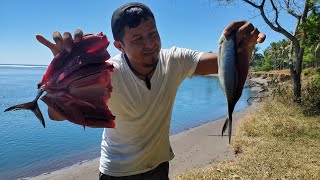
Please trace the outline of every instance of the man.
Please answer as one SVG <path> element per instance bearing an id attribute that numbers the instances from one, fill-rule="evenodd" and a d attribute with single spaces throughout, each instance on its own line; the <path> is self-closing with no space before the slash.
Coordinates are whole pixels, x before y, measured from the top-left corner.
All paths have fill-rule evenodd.
<path id="1" fill-rule="evenodd" d="M 139 3 L 128 3 L 117 9 L 113 14 L 111 24 L 114 40 L 114 46 L 122 53 L 110 59 L 116 69 L 111 77 L 113 88 L 108 106 L 116 118 L 116 129 L 104 129 L 101 146 L 100 171 L 100 179 L 168 179 L 169 162 L 174 156 L 170 146 L 169 137 L 169 129 L 174 99 L 179 86 L 184 79 L 193 75 L 214 74 L 218 73 L 217 54 L 213 53 L 203 53 L 193 50 L 175 47 L 168 49 L 161 49 L 161 43 L 153 13 L 146 5 Z M 244 21 L 238 21 L 230 24 L 225 30 L 226 35 L 235 30 L 237 31 L 237 39 L 238 47 L 237 51 L 238 59 L 247 63 L 256 44 L 264 41 L 265 35 L 260 33 L 253 25 Z M 73 43 L 80 40 L 83 35 L 82 31 L 77 29 L 72 40 L 71 33 L 64 33 L 63 37 L 57 32 L 53 34 L 55 45 L 38 34 L 37 39 L 52 50 L 54 55 L 65 49 L 71 52 Z M 51 119 L 60 120 L 65 119 L 49 108 L 49 115 Z"/>

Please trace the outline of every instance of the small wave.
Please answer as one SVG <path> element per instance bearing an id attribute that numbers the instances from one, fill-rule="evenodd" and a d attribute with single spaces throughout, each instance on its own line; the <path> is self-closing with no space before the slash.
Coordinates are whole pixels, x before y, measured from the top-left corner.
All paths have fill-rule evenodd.
<path id="1" fill-rule="evenodd" d="M 0 64 L 0 67 L 7 67 L 22 68 L 46 68 L 49 66 L 47 65 L 30 65 L 16 64 Z"/>

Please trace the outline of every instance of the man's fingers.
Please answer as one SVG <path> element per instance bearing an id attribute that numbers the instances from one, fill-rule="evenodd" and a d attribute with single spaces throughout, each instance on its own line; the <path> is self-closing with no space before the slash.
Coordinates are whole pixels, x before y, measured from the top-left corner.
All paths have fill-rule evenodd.
<path id="1" fill-rule="evenodd" d="M 59 32 L 55 32 L 52 34 L 53 38 L 53 39 L 56 43 L 57 44 L 62 44 L 63 40 L 61 34 Z"/>
<path id="2" fill-rule="evenodd" d="M 253 25 L 250 23 L 246 23 L 243 25 L 237 30 L 236 35 L 237 40 L 237 44 L 241 41 L 252 37 L 252 33 L 255 29 Z"/>
<path id="3" fill-rule="evenodd" d="M 236 32 L 237 54 L 240 59 L 247 61 L 251 58 L 252 52 L 256 44 L 264 42 L 266 35 L 262 33 L 260 33 L 258 29 L 253 26 L 252 24 L 245 21 L 235 21 L 231 23 L 225 28 L 225 29 L 223 33 L 227 37 L 231 32 L 236 31 Z"/>
<path id="4" fill-rule="evenodd" d="M 266 38 L 266 35 L 262 33 L 259 33 L 258 36 L 257 42 L 259 43 L 263 43 Z"/>
<path id="5" fill-rule="evenodd" d="M 71 34 L 69 32 L 65 32 L 63 35 L 63 45 L 65 49 L 69 52 L 71 52 L 73 45 L 73 40 Z"/>
<path id="6" fill-rule="evenodd" d="M 257 39 L 260 32 L 259 31 L 257 28 L 253 28 L 255 29 L 251 32 L 252 37 L 255 39 Z"/>
<path id="7" fill-rule="evenodd" d="M 242 39 L 242 41 L 247 42 L 247 46 L 251 48 L 252 47 L 254 47 L 257 43 L 258 36 L 260 32 L 259 31 L 257 28 L 254 28 L 252 32 L 250 32 L 250 34 L 246 37 Z"/>
<path id="8" fill-rule="evenodd" d="M 235 21 L 233 22 L 226 27 L 223 33 L 225 36 L 229 35 L 230 33 L 237 29 L 238 29 L 245 24 L 246 24 L 246 21 Z"/>
<path id="9" fill-rule="evenodd" d="M 36 38 L 39 42 L 47 47 L 52 50 L 53 49 L 55 45 L 51 42 L 42 36 L 38 34 L 36 34 Z"/>
<path id="10" fill-rule="evenodd" d="M 251 37 L 252 37 L 252 41 L 254 41 L 256 43 L 260 43 L 264 42 L 264 41 L 266 37 L 266 35 L 262 33 L 260 33 L 260 32 L 256 27 L 253 32 L 252 30 Z"/>
<path id="11" fill-rule="evenodd" d="M 52 36 L 53 36 L 53 40 L 54 40 L 56 44 L 56 48 L 60 50 L 61 52 L 63 49 L 63 40 L 61 34 L 58 32 L 54 32 Z"/>
<path id="12" fill-rule="evenodd" d="M 38 34 L 37 33 L 36 38 L 37 40 L 44 45 L 49 48 L 52 52 L 54 56 L 60 52 L 60 51 L 57 47 L 57 45 L 51 42 L 42 36 Z"/>
<path id="13" fill-rule="evenodd" d="M 83 34 L 82 30 L 78 29 L 76 31 L 75 29 L 74 36 L 74 42 L 80 42 L 81 38 L 82 40 Z"/>
<path id="14" fill-rule="evenodd" d="M 265 40 L 266 36 L 262 33 L 261 34 L 257 28 L 254 28 L 250 35 L 245 38 L 242 39 L 237 46 L 237 53 L 240 58 L 241 55 L 242 59 L 245 59 L 250 60 L 252 53 L 252 52 L 254 48 L 257 43 L 261 43 Z"/>
<path id="15" fill-rule="evenodd" d="M 64 49 L 68 51 L 69 53 L 72 50 L 74 41 L 73 40 L 72 36 L 69 32 L 65 32 L 63 35 L 63 36 L 58 32 L 54 32 L 52 36 L 53 36 L 53 39 L 56 44 L 53 43 L 48 40 L 42 36 L 38 34 L 36 35 L 36 39 L 41 43 L 49 48 L 52 52 L 55 55 L 63 51 Z M 82 38 L 83 36 L 83 32 L 79 29 L 78 28 L 75 32 L 74 37 L 78 43 Z"/>

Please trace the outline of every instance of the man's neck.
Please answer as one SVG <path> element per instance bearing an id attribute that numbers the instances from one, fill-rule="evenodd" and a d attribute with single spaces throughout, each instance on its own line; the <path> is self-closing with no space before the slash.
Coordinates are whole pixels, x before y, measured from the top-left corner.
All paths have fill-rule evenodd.
<path id="1" fill-rule="evenodd" d="M 152 66 L 142 65 L 144 64 L 139 65 L 132 62 L 134 61 L 129 61 L 131 60 L 127 57 L 128 56 L 124 54 L 124 56 L 126 59 L 126 61 L 130 68 L 134 73 L 135 74 L 140 78 L 140 76 L 143 76 L 144 79 L 144 76 L 148 76 L 150 78 L 152 76 L 153 72 L 155 69 L 157 65 L 158 64 L 156 64 Z"/>
<path id="2" fill-rule="evenodd" d="M 148 67 L 143 68 L 145 69 L 149 69 L 149 70 L 150 71 L 145 74 L 140 73 L 143 71 L 141 69 L 141 72 L 140 72 L 133 67 L 128 57 L 124 54 L 125 59 L 132 72 L 140 79 L 144 80 L 148 89 L 150 90 L 151 88 L 151 82 L 150 80 L 155 70 L 157 64 L 155 64 L 154 66 Z M 150 70 L 150 68 L 151 68 L 153 69 Z"/>

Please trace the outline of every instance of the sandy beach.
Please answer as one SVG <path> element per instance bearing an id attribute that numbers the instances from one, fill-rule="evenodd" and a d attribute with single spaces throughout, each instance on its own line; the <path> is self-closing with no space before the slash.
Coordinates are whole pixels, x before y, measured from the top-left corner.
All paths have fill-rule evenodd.
<path id="1" fill-rule="evenodd" d="M 170 137 L 172 147 L 176 157 L 170 162 L 170 178 L 174 177 L 175 175 L 208 165 L 209 164 L 213 164 L 225 160 L 235 158 L 230 147 L 229 149 L 228 139 L 226 135 L 223 139 L 221 136 L 221 129 L 225 119 L 223 118 L 213 121 L 180 133 Z M 92 160 L 84 162 L 52 172 L 45 173 L 39 176 L 27 179 L 38 180 L 74 180 L 76 179 L 81 180 L 98 179 L 98 174 L 99 158 L 97 158 Z M 239 112 L 234 113 L 234 125 L 236 126 L 236 122 L 244 116 L 251 108 L 250 107 Z"/>

